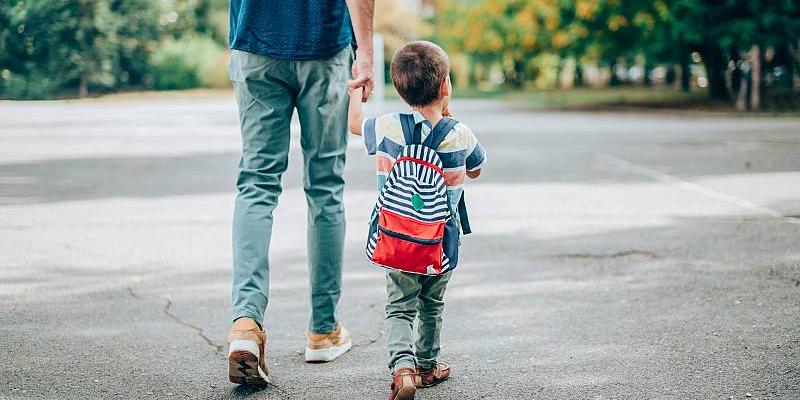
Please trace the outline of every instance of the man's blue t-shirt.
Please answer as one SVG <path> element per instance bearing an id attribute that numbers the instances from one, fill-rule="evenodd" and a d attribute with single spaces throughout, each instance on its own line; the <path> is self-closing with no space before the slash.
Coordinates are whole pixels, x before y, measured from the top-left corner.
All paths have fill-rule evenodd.
<path id="1" fill-rule="evenodd" d="M 230 26 L 229 43 L 231 48 L 276 58 L 297 60 L 329 58 L 354 41 L 351 23 L 345 0 L 230 0 Z"/>

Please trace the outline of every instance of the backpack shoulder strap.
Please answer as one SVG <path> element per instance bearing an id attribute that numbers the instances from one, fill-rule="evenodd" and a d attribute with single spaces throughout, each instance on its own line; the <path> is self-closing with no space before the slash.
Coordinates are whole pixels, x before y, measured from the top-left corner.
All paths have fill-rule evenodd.
<path id="1" fill-rule="evenodd" d="M 460 121 L 444 116 L 437 123 L 426 138 L 423 144 L 432 149 L 436 150 L 444 140 L 453 128 Z"/>
<path id="2" fill-rule="evenodd" d="M 421 131 L 422 127 L 421 124 L 415 124 L 413 115 L 409 114 L 401 113 L 400 116 L 401 127 L 404 135 L 406 144 L 417 144 L 421 143 Z"/>
<path id="3" fill-rule="evenodd" d="M 467 235 L 471 233 L 471 228 L 465 202 L 464 194 L 462 191 L 457 208 L 460 219 L 461 226 L 463 234 Z"/>

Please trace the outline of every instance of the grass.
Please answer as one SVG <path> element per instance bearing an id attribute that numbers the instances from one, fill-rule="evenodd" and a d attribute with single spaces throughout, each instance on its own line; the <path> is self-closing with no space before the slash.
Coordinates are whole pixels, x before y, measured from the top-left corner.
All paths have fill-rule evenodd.
<path id="1" fill-rule="evenodd" d="M 762 110 L 757 113 L 744 113 L 736 112 L 732 101 L 711 101 L 703 89 L 689 92 L 682 92 L 672 88 L 662 87 L 625 86 L 611 88 L 583 88 L 538 90 L 498 91 L 481 92 L 469 90 L 464 93 L 457 93 L 457 97 L 478 98 L 490 98 L 506 101 L 526 109 L 537 110 L 627 111 L 704 112 L 740 115 L 763 115 L 768 116 L 779 115 L 800 116 L 800 105 L 797 93 L 789 94 L 772 91 L 770 96 L 764 98 Z"/>
<path id="2" fill-rule="evenodd" d="M 718 111 L 726 112 L 732 111 L 732 105 L 726 102 L 710 102 L 704 92 L 696 91 L 687 93 L 669 88 L 657 87 L 625 86 L 627 87 L 599 88 L 542 89 L 511 90 L 504 88 L 486 90 L 472 89 L 456 89 L 455 94 L 456 98 L 483 99 L 491 99 L 505 101 L 522 108 L 534 110 L 675 110 Z M 393 88 L 386 87 L 386 99 L 398 99 L 399 97 Z"/>
<path id="3" fill-rule="evenodd" d="M 704 93 L 694 92 L 685 93 L 673 89 L 636 87 L 622 87 L 620 88 L 588 88 L 557 90 L 520 91 L 506 93 L 502 98 L 506 100 L 527 105 L 534 108 L 557 109 L 594 109 L 627 107 L 644 108 L 671 108 L 676 109 L 694 108 L 700 106 L 707 107 L 711 105 L 708 101 Z"/>

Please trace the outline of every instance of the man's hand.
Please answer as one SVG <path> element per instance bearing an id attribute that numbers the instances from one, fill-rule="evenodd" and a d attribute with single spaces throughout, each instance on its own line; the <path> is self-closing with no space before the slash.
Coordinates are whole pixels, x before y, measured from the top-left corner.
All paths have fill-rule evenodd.
<path id="1" fill-rule="evenodd" d="M 373 57 L 371 52 L 359 49 L 356 53 L 356 57 L 352 67 L 352 73 L 353 79 L 348 82 L 349 89 L 363 88 L 363 92 L 361 100 L 362 102 L 366 102 L 372 93 L 374 82 Z"/>
<path id="2" fill-rule="evenodd" d="M 353 89 L 363 87 L 362 102 L 366 102 L 371 94 L 373 89 L 373 28 L 374 0 L 346 0 L 352 23 L 357 45 L 356 57 L 352 69 L 352 75 L 353 79 L 348 82 L 349 89 Z"/>

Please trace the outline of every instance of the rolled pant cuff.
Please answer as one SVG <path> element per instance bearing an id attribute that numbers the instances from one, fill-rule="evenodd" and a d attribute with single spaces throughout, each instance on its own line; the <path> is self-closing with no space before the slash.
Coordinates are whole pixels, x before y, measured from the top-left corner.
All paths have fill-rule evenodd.
<path id="1" fill-rule="evenodd" d="M 335 324 L 328 324 L 315 326 L 309 325 L 309 332 L 317 334 L 327 334 L 331 333 L 336 329 L 337 323 L 333 323 Z"/>
<path id="2" fill-rule="evenodd" d="M 418 360 L 418 365 L 421 369 L 425 370 L 430 369 L 436 366 L 436 360 L 428 360 L 422 361 Z"/>
<path id="3" fill-rule="evenodd" d="M 409 368 L 414 369 L 416 368 L 416 364 L 412 361 L 408 360 L 400 360 L 394 364 L 390 370 L 392 374 L 393 374 L 400 369 L 405 368 Z"/>
<path id="4" fill-rule="evenodd" d="M 259 324 L 263 328 L 263 316 L 256 313 L 252 311 L 247 309 L 241 310 L 235 310 L 232 315 L 232 322 L 240 318 L 246 317 L 252 319 Z"/>

